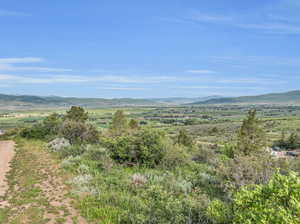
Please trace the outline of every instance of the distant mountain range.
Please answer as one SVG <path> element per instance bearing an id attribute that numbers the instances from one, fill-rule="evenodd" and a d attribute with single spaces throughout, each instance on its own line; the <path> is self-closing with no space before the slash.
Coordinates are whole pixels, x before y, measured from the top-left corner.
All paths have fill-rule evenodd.
<path id="1" fill-rule="evenodd" d="M 179 97 L 161 98 L 153 98 L 148 100 L 150 100 L 158 103 L 174 105 L 183 104 L 187 104 L 197 102 L 201 102 L 209 100 L 214 99 L 222 98 L 222 96 L 214 95 L 213 96 L 201 97 L 190 98 L 184 97 Z"/>
<path id="2" fill-rule="evenodd" d="M 93 98 L 85 98 L 65 97 L 49 96 L 45 97 L 41 96 L 19 95 L 10 95 L 0 94 L 0 109 L 11 109 L 42 108 L 49 108 L 64 107 L 68 107 L 74 105 L 93 108 L 101 107 L 120 106 L 144 106 L 158 104 L 155 102 L 150 100 L 144 99 L 135 99 L 127 98 L 115 99 Z"/>
<path id="3" fill-rule="evenodd" d="M 231 97 L 219 98 L 215 99 L 211 99 L 204 101 L 193 102 L 192 105 L 196 105 L 215 104 L 295 104 L 299 105 L 300 103 L 300 90 L 296 90 L 298 91 L 293 91 L 282 93 L 273 93 L 255 96 L 251 96 Z"/>
<path id="4" fill-rule="evenodd" d="M 69 97 L 47 96 L 42 96 L 20 95 L 12 95 L 0 94 L 0 109 L 15 109 L 38 108 L 60 108 L 69 107 L 74 105 L 92 108 L 110 107 L 135 106 L 149 106 L 178 105 L 191 103 L 196 102 L 200 102 L 211 99 L 215 99 L 219 96 L 202 97 L 194 98 L 161 98 L 145 99 L 123 98 L 115 99 L 93 98 L 81 98 Z"/>
<path id="5" fill-rule="evenodd" d="M 135 99 L 131 98 L 110 99 L 98 98 L 85 98 L 65 97 L 49 96 L 45 97 L 41 96 L 19 95 L 12 95 L 0 94 L 0 110 L 11 109 L 23 109 L 46 108 L 65 108 L 74 105 L 92 108 L 111 107 L 141 106 L 160 106 L 183 105 L 191 105 L 224 104 L 295 104 L 300 105 L 300 90 L 298 91 L 294 91 L 283 93 L 276 93 L 254 96 L 228 97 L 214 96 L 191 98 L 178 97 L 170 98 Z"/>

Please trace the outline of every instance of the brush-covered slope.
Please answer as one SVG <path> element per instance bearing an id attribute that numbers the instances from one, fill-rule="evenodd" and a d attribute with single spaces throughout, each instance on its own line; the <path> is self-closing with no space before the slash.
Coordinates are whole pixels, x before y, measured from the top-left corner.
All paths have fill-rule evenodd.
<path id="1" fill-rule="evenodd" d="M 128 98 L 114 99 L 92 98 L 86 98 L 64 97 L 58 97 L 54 96 L 46 97 L 39 96 L 19 95 L 12 95 L 0 94 L 0 108 L 4 109 L 15 108 L 28 108 L 43 107 L 47 108 L 56 107 L 67 107 L 73 105 L 83 106 L 88 107 L 97 107 L 120 106 L 137 106 L 154 105 L 158 103 L 150 100 L 142 99 L 134 99 Z"/>
<path id="2" fill-rule="evenodd" d="M 194 104 L 300 104 L 300 90 L 296 90 L 298 91 L 292 91 L 284 93 L 274 93 L 262 95 L 254 96 L 250 96 L 232 97 L 213 99 L 211 99 L 206 101 L 193 103 Z"/>

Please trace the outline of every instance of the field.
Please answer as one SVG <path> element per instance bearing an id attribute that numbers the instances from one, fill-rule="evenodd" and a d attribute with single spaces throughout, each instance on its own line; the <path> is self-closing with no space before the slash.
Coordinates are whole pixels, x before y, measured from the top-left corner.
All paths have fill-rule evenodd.
<path id="1" fill-rule="evenodd" d="M 0 209 L 0 223 L 8 223 L 21 224 L 23 219 L 38 223 L 104 223 L 108 224 L 129 223 L 135 224 L 160 223 L 168 224 L 195 223 L 219 224 L 228 223 L 243 223 L 247 218 L 247 214 L 239 222 L 235 222 L 239 215 L 233 216 L 226 207 L 235 206 L 236 195 L 242 194 L 241 187 L 256 184 L 268 187 L 267 182 L 279 171 L 285 175 L 291 171 L 300 172 L 299 158 L 288 156 L 273 156 L 274 144 L 285 143 L 289 145 L 282 150 L 294 150 L 295 154 L 299 150 L 300 118 L 300 106 L 238 105 L 208 106 L 199 106 L 124 107 L 120 108 L 84 109 L 80 107 L 72 107 L 69 111 L 61 110 L 1 111 L 0 116 L 0 129 L 7 133 L 2 138 L 13 139 L 17 144 L 16 155 L 12 163 L 12 169 L 8 175 L 9 192 L 3 197 L 6 206 Z M 293 176 L 280 176 L 280 178 L 293 178 Z M 296 217 L 290 217 L 288 223 Z M 268 215 L 268 220 L 275 215 Z M 259 216 L 263 221 L 265 216 Z"/>
<path id="2" fill-rule="evenodd" d="M 300 132 L 300 106 L 269 106 L 264 105 L 248 106 L 223 106 L 206 106 L 190 107 L 186 106 L 168 107 L 137 107 L 115 108 L 93 109 L 88 109 L 89 117 L 89 122 L 97 127 L 100 131 L 107 129 L 115 111 L 120 109 L 124 111 L 128 118 L 132 118 L 138 120 L 141 125 L 147 125 L 154 128 L 166 130 L 172 136 L 176 134 L 180 128 L 184 128 L 200 142 L 206 142 L 224 144 L 232 139 L 237 129 L 246 115 L 248 110 L 252 109 L 256 109 L 260 118 L 264 121 L 265 128 L 268 134 L 270 140 L 278 139 L 281 135 L 282 131 L 287 132 Z M 65 110 L 42 110 L 24 111 L 0 111 L 0 130 L 6 130 L 12 128 L 33 125 L 52 113 L 64 114 Z"/>

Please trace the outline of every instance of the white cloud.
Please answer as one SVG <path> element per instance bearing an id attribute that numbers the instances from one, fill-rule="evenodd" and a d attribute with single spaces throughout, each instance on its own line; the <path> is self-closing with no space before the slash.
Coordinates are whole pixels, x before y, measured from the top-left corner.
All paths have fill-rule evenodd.
<path id="1" fill-rule="evenodd" d="M 299 67 L 300 65 L 300 58 L 288 57 L 265 56 L 264 56 L 217 56 L 210 57 L 210 59 L 215 62 L 228 63 L 232 64 L 233 63 L 237 64 L 264 65 L 272 65 L 272 67 L 277 65 L 280 66 L 294 66 Z"/>
<path id="2" fill-rule="evenodd" d="M 217 72 L 210 70 L 188 70 L 185 72 L 189 73 L 204 74 L 214 74 Z"/>
<path id="3" fill-rule="evenodd" d="M 221 15 L 215 16 L 217 15 L 211 15 L 200 13 L 195 13 L 192 17 L 194 21 L 203 22 L 209 22 L 216 23 L 223 22 L 221 23 L 225 22 L 229 22 L 233 20 L 233 18 L 225 16 L 219 16 Z"/>
<path id="4" fill-rule="evenodd" d="M 44 59 L 37 57 L 23 57 L 21 58 L 0 58 L 0 63 L 3 64 L 8 64 L 25 63 L 31 63 L 40 62 L 44 61 Z"/>
<path id="5" fill-rule="evenodd" d="M 0 76 L 0 80 L 2 76 L 2 79 L 8 82 L 20 83 L 27 84 L 41 84 L 64 83 L 93 83 L 97 82 L 118 83 L 157 83 L 175 81 L 177 80 L 176 77 L 152 76 L 153 77 L 128 76 L 107 75 L 101 76 L 94 76 L 72 75 L 51 75 L 53 76 L 46 75 L 37 77 L 33 76 L 15 75 L 8 75 L 4 74 Z"/>
<path id="6" fill-rule="evenodd" d="M 120 90 L 129 91 L 133 91 L 146 90 L 146 88 L 132 87 L 102 87 L 98 89 L 109 90 Z"/>
<path id="7" fill-rule="evenodd" d="M 8 80 L 14 80 L 18 78 L 17 76 L 4 74 L 0 74 L 0 80 L 5 80 L 3 81 Z"/>
<path id="8" fill-rule="evenodd" d="M 21 12 L 14 11 L 8 10 L 4 10 L 0 9 L 0 16 L 28 16 L 28 14 Z"/>
<path id="9" fill-rule="evenodd" d="M 242 29 L 256 30 L 268 34 L 300 34 L 300 18 L 299 14 L 300 4 L 298 0 L 279 0 L 275 3 L 272 3 L 253 12 L 242 14 L 237 13 L 225 14 L 226 15 L 210 13 L 202 12 L 195 10 L 189 10 L 186 16 L 180 20 L 204 24 L 204 23 L 220 25 L 225 26 L 230 26 Z"/>
<path id="10" fill-rule="evenodd" d="M 186 86 L 182 87 L 177 87 L 180 89 L 247 89 L 260 90 L 265 88 L 259 87 L 253 87 L 247 86 L 249 87 L 232 86 Z"/>
<path id="11" fill-rule="evenodd" d="M 14 64 L 22 64 L 35 63 L 39 63 L 44 61 L 44 59 L 37 57 L 24 57 L 22 58 L 0 58 L 0 71 L 25 71 L 44 72 L 68 72 L 72 71 L 72 69 L 56 68 L 43 67 L 35 66 L 17 66 Z"/>

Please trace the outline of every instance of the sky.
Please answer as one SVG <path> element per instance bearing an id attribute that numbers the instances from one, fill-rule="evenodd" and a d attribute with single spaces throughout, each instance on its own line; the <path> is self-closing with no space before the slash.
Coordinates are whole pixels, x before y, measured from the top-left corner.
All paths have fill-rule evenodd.
<path id="1" fill-rule="evenodd" d="M 208 1 L 190 0 L 125 0 L 49 0 L 45 1 L 33 0 L 0 0 L 0 93 L 11 94 L 71 96 L 80 97 L 119 98 L 129 97 L 136 98 L 189 97 L 198 97 L 214 95 L 230 96 L 253 95 L 275 92 L 282 92 L 300 89 L 300 0 L 253 0 L 249 1 L 231 0 L 212 0 Z"/>

